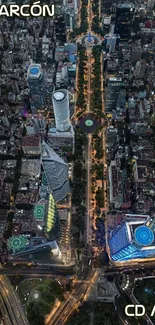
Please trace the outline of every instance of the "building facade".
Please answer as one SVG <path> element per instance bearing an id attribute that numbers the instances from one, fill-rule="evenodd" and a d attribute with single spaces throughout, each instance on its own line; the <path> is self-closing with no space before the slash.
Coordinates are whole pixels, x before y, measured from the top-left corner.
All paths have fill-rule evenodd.
<path id="1" fill-rule="evenodd" d="M 105 109 L 106 113 L 112 113 L 114 109 L 115 111 L 116 109 L 116 107 L 119 93 L 121 89 L 124 85 L 122 78 L 112 77 L 110 77 L 107 82 L 107 84 L 105 94 Z"/>
<path id="2" fill-rule="evenodd" d="M 63 132 L 67 131 L 70 127 L 71 126 L 70 121 L 69 102 L 69 95 L 67 90 L 63 89 L 62 90 L 58 90 L 54 92 L 52 97 L 54 113 L 56 126 L 57 130 Z"/>
<path id="3" fill-rule="evenodd" d="M 119 262 L 127 260 L 137 259 L 141 259 L 150 258 L 155 256 L 155 237 L 154 232 L 155 218 L 146 218 L 146 221 L 136 220 L 135 222 L 133 217 L 133 220 L 125 222 L 115 230 L 112 236 L 109 240 L 110 255 L 113 261 L 119 261 Z"/>
<path id="4" fill-rule="evenodd" d="M 120 40 L 125 41 L 129 39 L 131 34 L 131 29 L 133 20 L 134 12 L 134 4 L 124 3 L 122 4 L 118 4 L 116 8 L 116 20 L 115 29 L 115 33 L 120 35 Z"/>
<path id="5" fill-rule="evenodd" d="M 51 149 L 47 143 L 43 142 L 42 147 L 42 164 L 47 180 L 48 185 L 50 190 L 51 191 L 56 202 L 63 200 L 70 191 L 69 181 L 68 172 L 68 164 L 64 162 L 64 160 L 59 157 L 55 152 L 53 149 Z"/>
<path id="6" fill-rule="evenodd" d="M 30 102 L 31 110 L 33 114 L 37 112 L 37 110 L 41 109 L 43 107 L 44 103 L 44 99 L 42 94 L 43 80 L 43 72 L 40 64 L 30 64 L 29 69 L 28 67 L 27 78 L 28 84 L 30 91 Z"/>

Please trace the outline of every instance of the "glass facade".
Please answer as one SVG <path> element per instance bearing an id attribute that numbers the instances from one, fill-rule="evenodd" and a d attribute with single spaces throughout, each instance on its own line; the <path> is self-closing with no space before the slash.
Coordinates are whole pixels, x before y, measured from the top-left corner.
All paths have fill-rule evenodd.
<path id="1" fill-rule="evenodd" d="M 131 33 L 132 21 L 133 21 L 134 7 L 132 4 L 119 4 L 116 9 L 116 20 L 115 29 L 115 33 L 120 35 L 120 39 L 123 40 L 128 40 L 130 37 Z"/>
<path id="2" fill-rule="evenodd" d="M 54 240 L 58 238 L 59 236 L 60 229 L 59 222 L 59 217 L 55 201 L 51 193 L 50 195 L 49 193 L 48 208 L 46 221 L 45 232 L 46 236 L 51 240 Z"/>
<path id="3" fill-rule="evenodd" d="M 128 222 L 125 222 L 113 235 L 109 240 L 109 245 L 111 257 L 113 261 L 122 261 L 139 258 L 145 258 L 154 257 L 155 255 L 155 240 L 153 231 L 148 227 L 144 224 L 136 224 L 136 227 L 134 223 L 135 222 L 129 224 Z"/>

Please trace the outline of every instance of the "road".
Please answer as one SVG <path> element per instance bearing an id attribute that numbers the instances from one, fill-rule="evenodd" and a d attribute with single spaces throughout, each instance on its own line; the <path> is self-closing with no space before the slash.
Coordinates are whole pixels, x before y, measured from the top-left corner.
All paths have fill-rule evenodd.
<path id="1" fill-rule="evenodd" d="M 88 288 L 89 284 L 87 283 L 79 283 L 81 284 L 76 284 L 74 290 L 71 295 L 68 292 L 68 296 L 65 302 L 63 302 L 57 312 L 47 324 L 50 325 L 61 325 L 65 324 L 68 319 L 73 312 L 75 310 L 78 308 Z"/>
<path id="2" fill-rule="evenodd" d="M 91 184 L 92 186 L 90 170 L 92 159 L 92 135 L 88 133 L 87 139 L 88 137 L 88 141 L 86 149 L 86 160 L 87 180 L 87 186 L 86 195 L 87 199 L 86 200 L 87 210 L 86 231 L 86 235 L 85 240 L 87 244 L 91 245 L 92 235 L 92 214 L 93 210 L 91 204 Z M 87 113 L 91 113 L 91 95 L 92 93 L 91 88 L 92 68 L 92 52 L 91 48 L 86 48 L 87 56 L 87 82 L 88 80 L 87 87 Z M 88 3 L 88 33 L 91 33 L 92 11 L 91 6 L 91 1 L 89 0 Z"/>
<path id="3" fill-rule="evenodd" d="M 86 156 L 86 163 L 87 177 L 87 181 L 86 198 L 87 213 L 86 226 L 86 236 L 85 238 L 86 244 L 90 244 L 91 246 L 91 235 L 92 231 L 91 227 L 92 225 L 91 221 L 92 215 L 91 196 L 91 177 L 90 173 L 91 163 L 91 157 L 92 147 L 91 140 L 91 136 L 92 135 L 88 134 L 88 142 L 86 148 L 86 153 L 85 158 Z"/>
<path id="4" fill-rule="evenodd" d="M 52 276 L 52 274 L 62 275 L 66 276 L 67 275 L 75 275 L 76 273 L 76 271 L 73 266 L 71 267 L 61 267 L 60 269 L 46 266 L 47 267 L 22 267 L 15 267 L 11 266 L 13 267 L 4 268 L 0 269 L 0 274 L 3 275 L 30 275 L 28 274 L 34 275 L 41 274 L 45 274 L 48 276 Z"/>
<path id="5" fill-rule="evenodd" d="M 3 300 L 2 296 L 0 294 L 0 309 L 3 316 L 3 322 L 5 325 L 9 324 L 7 325 L 12 325 L 12 324 L 11 315 L 10 317 L 8 309 L 4 301 Z"/>
<path id="6" fill-rule="evenodd" d="M 11 284 L 9 280 L 6 276 L 0 276 L 0 290 L 1 294 L 0 298 L 2 309 L 5 325 L 27 325 L 29 324 L 23 309 L 19 298 L 17 294 Z"/>

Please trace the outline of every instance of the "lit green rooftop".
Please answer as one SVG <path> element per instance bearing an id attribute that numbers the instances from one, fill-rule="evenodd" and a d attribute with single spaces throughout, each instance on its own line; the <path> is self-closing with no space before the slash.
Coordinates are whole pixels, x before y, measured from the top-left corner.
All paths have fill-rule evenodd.
<path id="1" fill-rule="evenodd" d="M 8 240 L 7 244 L 9 249 L 13 251 L 14 253 L 19 251 L 29 244 L 29 242 L 26 236 L 25 235 L 21 235 L 19 236 L 14 236 L 8 239 Z"/>
<path id="2" fill-rule="evenodd" d="M 51 230 L 55 223 L 55 214 L 56 208 L 54 199 L 52 195 L 50 194 L 49 198 L 48 207 L 47 223 L 46 229 L 47 227 L 47 232 L 51 231 Z"/>
<path id="3" fill-rule="evenodd" d="M 36 220 L 43 221 L 44 220 L 45 212 L 45 205 L 41 204 L 39 204 L 35 206 L 34 211 L 34 216 Z"/>

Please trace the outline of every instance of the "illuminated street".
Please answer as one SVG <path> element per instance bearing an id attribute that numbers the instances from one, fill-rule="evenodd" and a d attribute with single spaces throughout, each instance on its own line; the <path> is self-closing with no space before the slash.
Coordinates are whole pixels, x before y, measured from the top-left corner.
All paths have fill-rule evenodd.
<path id="1" fill-rule="evenodd" d="M 10 283 L 10 282 L 6 276 L 1 276 L 0 279 L 1 302 L 1 305 L 4 311 L 4 320 L 6 325 L 8 324 L 9 325 L 11 324 L 16 325 L 27 325 L 29 324 L 27 320 L 22 306 L 19 298 Z"/>
<path id="2" fill-rule="evenodd" d="M 154 325 L 155 315 L 150 314 L 155 293 L 155 118 L 155 0 L 134 2 L 123 1 L 115 3 L 111 0 L 64 0 L 38 2 L 28 0 L 12 1 L 2 0 L 0 4 L 0 188 L 0 325 L 98 325 L 102 324 L 119 325 Z M 144 305 L 146 313 L 139 319 L 133 305 Z M 125 312 L 128 303 L 135 313 L 130 315 Z M 51 4 L 54 9 L 53 15 L 49 12 Z M 19 16 L 15 8 L 20 8 Z"/>

